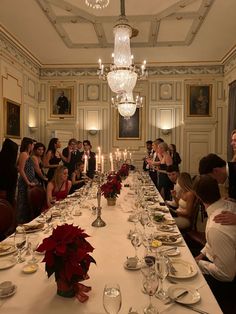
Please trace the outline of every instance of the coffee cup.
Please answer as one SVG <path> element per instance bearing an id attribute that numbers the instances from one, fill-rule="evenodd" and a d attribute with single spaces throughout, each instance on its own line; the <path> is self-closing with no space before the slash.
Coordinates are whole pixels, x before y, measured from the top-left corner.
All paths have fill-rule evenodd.
<path id="1" fill-rule="evenodd" d="M 13 291 L 14 287 L 13 283 L 10 281 L 5 281 L 1 283 L 0 286 L 0 295 L 5 296 L 3 295 L 7 295 L 9 294 Z"/>
<path id="2" fill-rule="evenodd" d="M 136 257 L 129 257 L 128 259 L 127 257 L 127 262 L 126 263 L 128 268 L 136 268 L 137 266 L 138 261 Z"/>

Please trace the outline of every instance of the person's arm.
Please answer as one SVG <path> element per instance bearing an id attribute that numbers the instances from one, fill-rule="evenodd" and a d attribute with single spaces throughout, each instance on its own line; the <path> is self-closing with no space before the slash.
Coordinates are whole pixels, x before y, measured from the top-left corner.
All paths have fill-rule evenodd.
<path id="1" fill-rule="evenodd" d="M 194 208 L 194 204 L 195 198 L 194 194 L 190 191 L 188 193 L 187 191 L 185 198 L 186 204 L 186 208 L 179 207 L 176 211 L 179 217 L 180 216 L 188 218 L 192 216 L 192 212 Z"/>
<path id="2" fill-rule="evenodd" d="M 235 213 L 228 211 L 222 211 L 222 212 L 214 217 L 214 221 L 217 223 L 219 223 L 223 225 L 236 225 L 236 213 Z"/>
<path id="3" fill-rule="evenodd" d="M 68 195 L 72 186 L 72 183 L 69 179 L 68 182 L 68 186 L 67 195 Z"/>
<path id="4" fill-rule="evenodd" d="M 32 158 L 34 165 L 34 169 L 35 171 L 41 179 L 46 181 L 48 180 L 47 177 L 44 176 L 41 169 L 40 168 L 38 158 L 36 156 L 32 156 Z"/>
<path id="5" fill-rule="evenodd" d="M 71 151 L 72 151 L 68 145 L 68 156 L 62 155 L 64 154 L 59 151 L 58 152 L 60 156 L 60 157 L 64 162 L 69 163 L 71 158 Z"/>
<path id="6" fill-rule="evenodd" d="M 26 161 L 29 157 L 29 156 L 26 152 L 22 152 L 19 157 L 18 164 L 18 170 L 21 176 L 25 182 L 29 187 L 35 186 L 35 183 L 34 182 L 30 182 L 24 170 Z"/>
<path id="7" fill-rule="evenodd" d="M 173 164 L 173 162 L 172 158 L 168 152 L 165 156 L 165 162 L 167 166 L 169 166 Z"/>
<path id="8" fill-rule="evenodd" d="M 72 179 L 71 177 L 72 181 L 72 185 L 75 185 L 81 183 L 86 181 L 83 179 L 76 180 L 76 174 L 74 171 L 72 174 Z"/>
<path id="9" fill-rule="evenodd" d="M 220 281 L 229 282 L 234 280 L 235 274 L 235 244 L 232 238 L 231 238 L 226 234 L 215 228 L 211 228 L 208 232 L 208 243 L 211 250 L 212 256 L 212 262 L 205 261 L 201 259 L 198 264 L 203 274 L 208 274 Z"/>
<path id="10" fill-rule="evenodd" d="M 54 164 L 52 166 L 49 162 L 52 157 L 53 157 L 52 152 L 50 149 L 46 154 L 43 161 L 44 168 L 55 168 L 59 166 Z"/>
<path id="11" fill-rule="evenodd" d="M 51 208 L 52 206 L 52 199 L 53 201 L 52 193 L 54 186 L 52 182 L 49 182 L 47 186 L 47 192 L 46 190 L 47 198 L 47 204 L 48 208 Z"/>

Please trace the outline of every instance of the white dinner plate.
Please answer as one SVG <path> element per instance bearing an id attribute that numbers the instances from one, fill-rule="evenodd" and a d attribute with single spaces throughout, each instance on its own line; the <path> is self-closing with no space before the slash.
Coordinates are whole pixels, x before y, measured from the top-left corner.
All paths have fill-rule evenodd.
<path id="1" fill-rule="evenodd" d="M 17 287 L 16 285 L 13 285 L 13 289 L 10 293 L 2 295 L 0 295 L 0 298 L 6 298 L 11 296 L 15 294 Z"/>
<path id="2" fill-rule="evenodd" d="M 40 231 L 42 231 L 43 227 L 44 227 L 44 223 L 37 223 L 33 224 L 26 224 L 22 226 L 25 228 L 25 232 L 28 233 L 32 233 Z"/>
<path id="3" fill-rule="evenodd" d="M 124 268 L 128 270 L 134 271 L 142 269 L 141 268 L 141 263 L 139 263 L 141 262 L 137 263 L 136 267 L 129 267 L 127 264 L 127 262 L 124 263 Z"/>
<path id="4" fill-rule="evenodd" d="M 175 238 L 177 239 L 174 241 L 168 238 L 175 237 L 175 235 L 171 234 L 156 234 L 155 236 L 155 240 L 156 239 L 161 241 L 163 245 L 174 245 L 178 244 L 182 242 L 182 237 Z"/>
<path id="5" fill-rule="evenodd" d="M 0 246 L 0 256 L 3 256 L 11 254 L 15 252 L 16 250 L 15 245 L 13 243 L 9 243 L 5 242 L 7 243 L 1 243 Z"/>
<path id="6" fill-rule="evenodd" d="M 171 247 L 167 246 L 166 247 L 162 247 L 159 252 L 162 253 L 162 250 L 164 254 L 170 257 L 178 256 L 180 253 L 180 251 L 178 247 L 172 248 L 174 249 L 169 251 L 168 249 Z M 167 250 L 166 252 L 164 251 Z"/>
<path id="7" fill-rule="evenodd" d="M 15 258 L 11 257 L 7 258 L 0 259 L 0 270 L 8 269 L 9 268 L 13 267 L 16 263 L 17 262 Z"/>
<path id="8" fill-rule="evenodd" d="M 199 292 L 195 289 L 192 287 L 179 284 L 175 285 L 173 285 L 168 288 L 168 294 L 171 299 L 174 299 L 183 292 L 186 291 L 188 291 L 188 293 L 184 295 L 177 300 L 178 303 L 187 304 L 193 304 L 197 303 L 200 299 L 201 298 Z"/>
<path id="9" fill-rule="evenodd" d="M 171 259 L 173 267 L 175 268 L 177 272 L 175 273 L 169 273 L 169 277 L 177 278 L 181 279 L 190 278 L 196 275 L 197 274 L 197 270 L 195 266 L 192 264 L 186 261 L 179 259 Z"/>

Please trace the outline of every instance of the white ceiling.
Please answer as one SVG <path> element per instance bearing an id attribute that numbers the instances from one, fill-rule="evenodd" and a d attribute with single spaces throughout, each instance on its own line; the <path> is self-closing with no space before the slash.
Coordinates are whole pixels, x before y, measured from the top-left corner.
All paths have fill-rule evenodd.
<path id="1" fill-rule="evenodd" d="M 184 62 L 190 63 L 197 62 L 219 62 L 235 47 L 236 41 L 235 33 L 236 27 L 236 0 L 126 0 L 125 7 L 127 17 L 131 26 L 139 31 L 138 35 L 131 39 L 131 47 L 136 62 L 140 62 L 145 58 L 149 64 L 175 63 Z M 0 21 L 5 30 L 12 35 L 39 60 L 41 64 L 47 66 L 52 65 L 95 64 L 100 57 L 106 63 L 110 62 L 113 49 L 113 36 L 112 29 L 120 14 L 120 0 L 110 0 L 108 7 L 102 10 L 95 10 L 86 6 L 84 0 L 0 0 Z"/>

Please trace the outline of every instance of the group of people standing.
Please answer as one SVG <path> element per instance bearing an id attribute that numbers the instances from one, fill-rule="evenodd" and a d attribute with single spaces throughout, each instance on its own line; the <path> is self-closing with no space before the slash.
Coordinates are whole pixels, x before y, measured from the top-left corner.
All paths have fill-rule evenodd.
<path id="1" fill-rule="evenodd" d="M 30 207 L 28 201 L 28 192 L 32 187 L 39 186 L 46 190 L 47 200 L 45 204 L 45 208 L 49 208 L 54 201 L 65 198 L 69 192 L 81 187 L 89 180 L 93 178 L 95 171 L 96 162 L 95 157 L 95 153 L 91 151 L 92 147 L 89 140 L 85 140 L 81 142 L 73 138 L 69 140 L 67 147 L 60 151 L 61 145 L 59 138 L 52 138 L 49 143 L 46 151 L 44 143 L 35 142 L 32 138 L 24 137 L 21 143 L 19 157 L 18 154 L 18 145 L 10 139 L 6 139 L 3 144 L 2 150 L 0 154 L 0 161 L 2 166 L 0 172 L 0 192 L 5 192 L 4 198 L 6 198 L 12 206 L 16 208 L 17 223 L 24 223 L 32 219 L 30 215 Z M 84 169 L 84 161 L 86 155 L 87 157 L 87 169 Z M 17 198 L 15 203 L 16 186 L 17 188 Z"/>

